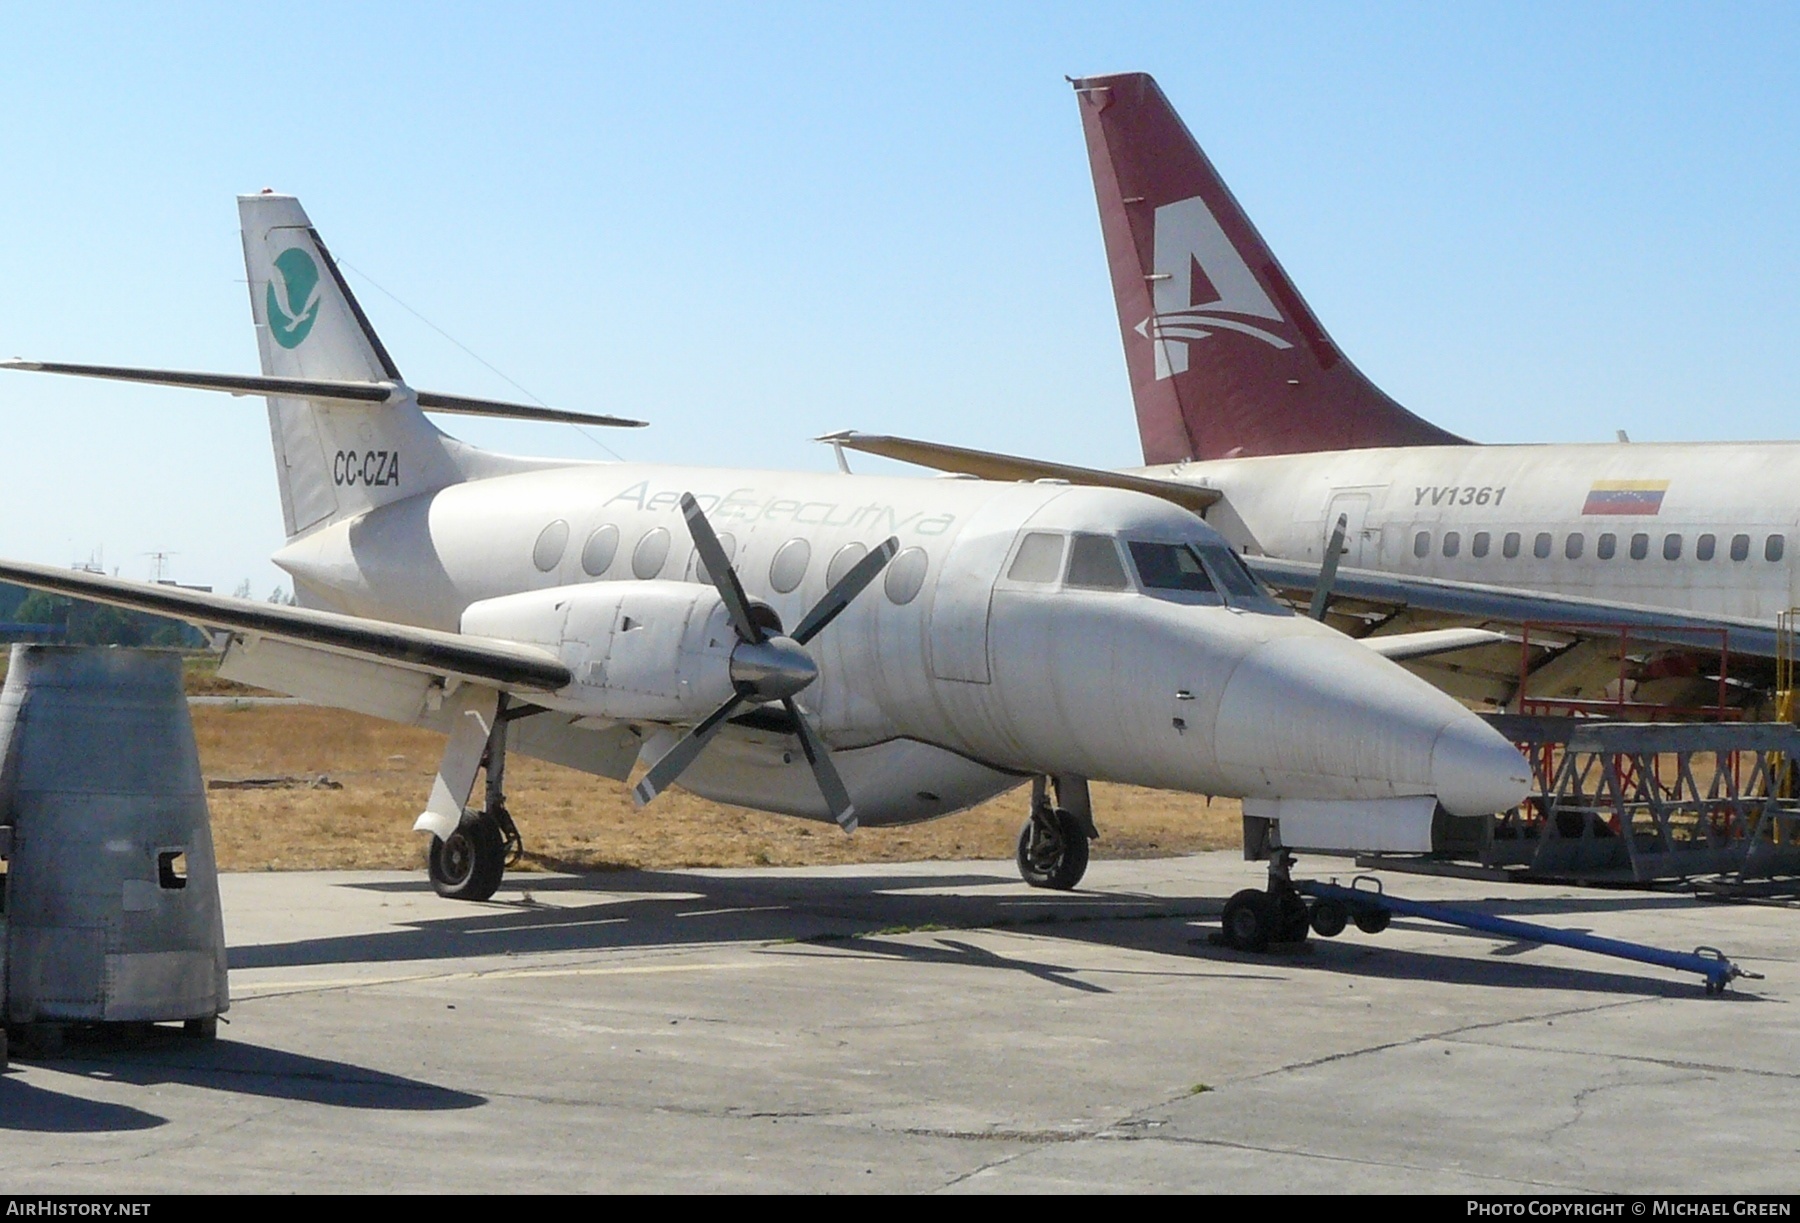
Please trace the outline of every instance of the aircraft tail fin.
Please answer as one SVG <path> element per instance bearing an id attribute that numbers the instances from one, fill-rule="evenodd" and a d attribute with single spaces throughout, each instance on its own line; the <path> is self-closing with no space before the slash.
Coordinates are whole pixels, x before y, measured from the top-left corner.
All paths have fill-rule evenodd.
<path id="1" fill-rule="evenodd" d="M 1151 76 L 1135 73 L 1075 79 L 1145 460 L 1153 466 L 1187 460 L 1374 447 L 1458 444 L 1462 439 L 1410 413 L 1374 385 L 1339 352 Z"/>
<path id="2" fill-rule="evenodd" d="M 238 197 L 244 253 L 261 366 L 265 377 L 385 385 L 394 389 L 379 403 L 319 400 L 270 394 L 268 407 L 285 523 L 289 539 L 377 506 L 463 481 L 467 447 L 446 436 L 428 421 L 296 197 L 265 193 Z"/>

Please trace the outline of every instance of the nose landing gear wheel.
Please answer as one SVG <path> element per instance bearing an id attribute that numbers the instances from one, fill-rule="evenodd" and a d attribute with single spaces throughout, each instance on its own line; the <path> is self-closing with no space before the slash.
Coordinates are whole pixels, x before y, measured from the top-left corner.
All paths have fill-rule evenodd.
<path id="1" fill-rule="evenodd" d="M 1234 894 L 1225 905 L 1221 922 L 1223 940 L 1228 947 L 1241 951 L 1260 952 L 1265 950 L 1274 937 L 1279 915 L 1276 900 L 1266 892 L 1254 889 L 1247 889 Z"/>
<path id="2" fill-rule="evenodd" d="M 428 855 L 428 873 L 434 888 L 440 896 L 459 900 L 484 901 L 491 898 L 502 880 L 507 859 L 507 842 L 498 821 L 488 813 L 471 810 L 465 812 L 459 827 L 448 839 L 432 838 Z"/>
<path id="3" fill-rule="evenodd" d="M 1081 821 L 1070 812 L 1057 808 L 1039 807 L 1026 822 L 1019 833 L 1016 860 L 1022 879 L 1031 886 L 1056 890 L 1071 890 L 1081 881 L 1089 862 L 1089 845 L 1086 830 Z"/>

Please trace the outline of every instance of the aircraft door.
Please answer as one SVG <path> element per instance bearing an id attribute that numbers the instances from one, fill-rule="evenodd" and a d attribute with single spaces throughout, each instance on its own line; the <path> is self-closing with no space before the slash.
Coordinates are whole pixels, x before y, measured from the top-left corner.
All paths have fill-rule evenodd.
<path id="1" fill-rule="evenodd" d="M 988 633 L 993 590 L 1024 515 L 1004 493 L 975 511 L 951 544 L 938 575 L 930 616 L 929 635 L 932 671 L 938 679 L 990 684 Z"/>
<path id="2" fill-rule="evenodd" d="M 1366 568 L 1375 563 L 1380 533 L 1378 528 L 1371 529 L 1365 524 L 1373 496 L 1367 492 L 1337 492 L 1332 495 L 1327 508 L 1320 548 L 1321 560 L 1340 516 L 1347 518 L 1343 552 L 1339 564 L 1353 568 Z"/>

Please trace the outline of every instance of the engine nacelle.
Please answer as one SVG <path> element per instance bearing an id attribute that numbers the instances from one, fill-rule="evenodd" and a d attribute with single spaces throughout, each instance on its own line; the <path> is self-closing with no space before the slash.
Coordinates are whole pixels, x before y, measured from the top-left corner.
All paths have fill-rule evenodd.
<path id="1" fill-rule="evenodd" d="M 554 703 L 559 709 L 616 720 L 698 721 L 732 696 L 731 655 L 738 642 L 719 594 L 711 586 L 669 581 L 634 581 L 563 586 L 480 601 L 465 609 L 459 626 L 464 633 L 525 642 L 554 652 L 574 676 L 574 683 L 557 693 Z"/>

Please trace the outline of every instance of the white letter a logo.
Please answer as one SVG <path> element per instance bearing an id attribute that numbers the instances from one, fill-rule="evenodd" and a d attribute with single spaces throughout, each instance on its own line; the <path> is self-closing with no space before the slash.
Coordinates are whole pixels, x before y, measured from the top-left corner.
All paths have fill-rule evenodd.
<path id="1" fill-rule="evenodd" d="M 1208 337 L 1210 327 L 1248 334 L 1281 350 L 1293 347 L 1288 341 L 1246 321 L 1221 315 L 1243 315 L 1279 322 L 1285 321 L 1203 201 L 1199 195 L 1155 209 L 1154 224 L 1153 315 L 1135 329 L 1153 342 L 1158 380 L 1188 370 L 1188 344 Z"/>

